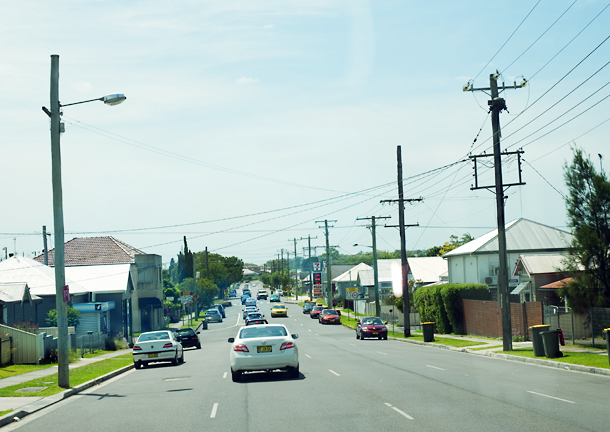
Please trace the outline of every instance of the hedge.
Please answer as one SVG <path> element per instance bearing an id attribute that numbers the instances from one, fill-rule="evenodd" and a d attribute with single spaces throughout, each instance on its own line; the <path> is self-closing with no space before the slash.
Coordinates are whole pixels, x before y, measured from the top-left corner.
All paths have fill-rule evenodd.
<path id="1" fill-rule="evenodd" d="M 436 332 L 444 334 L 456 333 L 457 334 L 464 334 L 464 322 L 463 299 L 490 300 L 490 293 L 487 285 L 483 284 L 444 284 L 442 285 L 433 285 L 417 289 L 413 294 L 414 304 L 418 311 L 422 322 L 436 322 Z"/>

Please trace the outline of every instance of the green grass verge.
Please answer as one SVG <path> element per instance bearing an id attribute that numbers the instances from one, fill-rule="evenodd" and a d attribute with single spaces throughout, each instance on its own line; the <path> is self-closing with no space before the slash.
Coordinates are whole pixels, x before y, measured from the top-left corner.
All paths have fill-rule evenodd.
<path id="1" fill-rule="evenodd" d="M 0 368 L 0 379 L 2 379 L 31 372 L 39 370 L 48 368 L 55 365 L 54 364 L 38 365 L 31 365 L 20 364 L 16 365 L 10 365 Z"/>
<path id="2" fill-rule="evenodd" d="M 108 359 L 102 360 L 98 362 L 76 368 L 70 370 L 70 386 L 74 387 L 118 369 L 133 363 L 132 353 Z M 0 397 L 26 397 L 30 396 L 39 397 L 44 397 L 53 395 L 61 392 L 65 390 L 57 385 L 58 375 L 54 374 L 16 385 L 7 387 L 0 389 Z M 48 387 L 40 392 L 19 392 L 15 391 L 26 387 Z"/>
<path id="3" fill-rule="evenodd" d="M 472 348 L 472 350 L 477 350 L 492 349 L 503 348 L 503 345 L 495 345 L 493 346 L 489 346 L 477 348 Z"/>
<path id="4" fill-rule="evenodd" d="M 568 364 L 582 365 L 583 366 L 610 369 L 610 366 L 608 356 L 602 354 L 588 353 L 583 353 L 563 351 L 563 357 L 552 359 L 546 359 L 546 357 L 536 357 L 533 352 L 533 348 L 520 348 L 512 351 L 504 352 L 504 354 L 517 356 L 550 360 Z"/>
<path id="5" fill-rule="evenodd" d="M 0 417 L 5 415 L 13 411 L 14 410 L 10 410 L 6 411 L 0 411 Z"/>

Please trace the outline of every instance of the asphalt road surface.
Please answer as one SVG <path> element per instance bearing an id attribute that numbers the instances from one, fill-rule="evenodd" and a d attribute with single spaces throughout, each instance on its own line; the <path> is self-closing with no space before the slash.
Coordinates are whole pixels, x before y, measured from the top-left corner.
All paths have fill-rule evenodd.
<path id="1" fill-rule="evenodd" d="M 59 430 L 68 432 L 95 431 L 305 431 L 320 430 L 343 431 L 571 431 L 610 431 L 610 416 L 607 404 L 610 381 L 607 377 L 490 358 L 395 341 L 357 340 L 354 332 L 341 326 L 322 325 L 303 314 L 300 306 L 288 304 L 288 318 L 270 318 L 270 302 L 262 301 L 258 304 L 270 322 L 283 322 L 291 333 L 299 333 L 300 378 L 291 380 L 285 372 L 245 374 L 241 383 L 231 382 L 228 338 L 236 334 L 242 322 L 240 301 L 234 300 L 223 323 L 213 323 L 199 335 L 204 349 L 185 349 L 185 363 L 177 366 L 163 364 L 129 372 L 4 428 L 8 430 L 32 431 Z M 251 288 L 254 295 L 259 286 Z"/>

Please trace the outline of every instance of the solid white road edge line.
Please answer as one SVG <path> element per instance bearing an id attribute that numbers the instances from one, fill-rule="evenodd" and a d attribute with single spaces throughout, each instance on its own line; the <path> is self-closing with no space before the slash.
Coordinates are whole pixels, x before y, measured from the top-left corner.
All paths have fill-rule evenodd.
<path id="1" fill-rule="evenodd" d="M 575 403 L 575 402 L 568 400 L 563 399 L 544 394 L 531 391 L 528 391 L 528 393 L 553 399 L 561 401 L 568 403 Z"/>
<path id="2" fill-rule="evenodd" d="M 439 370 L 443 371 L 446 369 L 444 369 L 430 365 L 425 365 L 428 367 Z"/>
<path id="3" fill-rule="evenodd" d="M 383 352 L 377 351 L 377 353 L 384 355 L 388 355 L 388 354 Z"/>
<path id="4" fill-rule="evenodd" d="M 218 403 L 214 403 L 210 417 L 211 418 L 215 418 L 218 406 Z"/>
<path id="5" fill-rule="evenodd" d="M 338 376 L 339 376 L 341 375 L 337 373 L 332 370 L 329 369 L 329 373 L 330 372 L 335 375 Z"/>

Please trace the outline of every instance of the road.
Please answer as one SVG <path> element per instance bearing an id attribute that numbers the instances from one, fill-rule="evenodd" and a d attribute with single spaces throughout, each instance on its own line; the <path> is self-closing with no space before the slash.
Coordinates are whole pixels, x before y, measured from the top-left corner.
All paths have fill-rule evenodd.
<path id="1" fill-rule="evenodd" d="M 610 380 L 606 377 L 496 359 L 389 340 L 356 340 L 354 332 L 340 326 L 323 326 L 302 313 L 298 305 L 288 304 L 289 318 L 270 318 L 270 302 L 261 300 L 260 307 L 270 321 L 285 323 L 291 333 L 299 333 L 300 378 L 292 380 L 283 372 L 245 374 L 241 383 L 232 383 L 230 374 L 227 338 L 235 335 L 241 324 L 241 307 L 236 299 L 223 323 L 214 323 L 200 334 L 203 350 L 185 350 L 186 363 L 178 366 L 160 365 L 132 371 L 4 428 L 23 431 L 60 430 L 69 432 L 123 430 L 154 431 L 178 430 L 183 431 L 299 431 L 325 429 L 336 431 L 409 431 L 607 431 L 609 417 L 606 404 Z"/>

